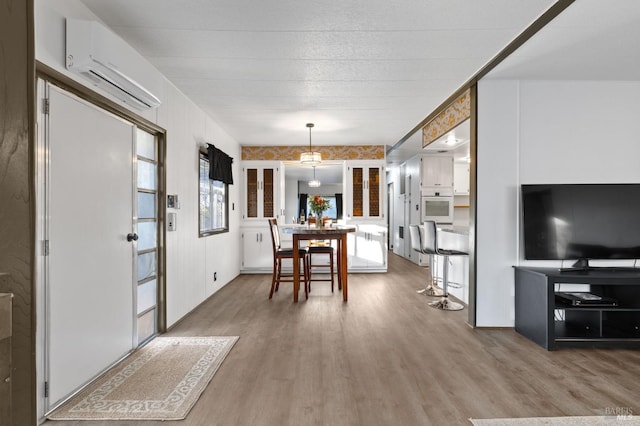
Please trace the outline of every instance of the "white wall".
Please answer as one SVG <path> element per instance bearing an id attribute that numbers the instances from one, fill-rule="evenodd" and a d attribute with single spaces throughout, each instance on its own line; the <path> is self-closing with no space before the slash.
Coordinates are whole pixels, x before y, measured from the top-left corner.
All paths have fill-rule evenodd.
<path id="1" fill-rule="evenodd" d="M 240 237 L 239 233 L 240 213 L 240 145 L 235 141 L 159 73 L 155 72 L 138 76 L 139 81 L 161 99 L 162 104 L 158 109 L 144 112 L 133 111 L 167 130 L 166 184 L 167 194 L 179 194 L 181 209 L 173 210 L 177 215 L 177 232 L 167 232 L 166 246 L 167 322 L 169 327 L 239 274 L 240 258 Z M 230 232 L 203 238 L 198 238 L 198 147 L 206 142 L 212 143 L 234 158 L 233 173 L 236 184 L 230 186 Z M 64 21 L 66 17 L 99 20 L 77 0 L 58 1 L 36 0 L 36 59 L 86 85 L 83 79 L 66 71 L 64 64 Z M 213 273 L 217 271 L 217 282 L 213 281 Z"/>
<path id="2" fill-rule="evenodd" d="M 284 219 L 285 223 L 293 223 L 294 216 L 298 222 L 299 221 L 300 213 L 298 206 L 299 202 L 298 197 L 299 192 L 298 187 L 298 180 L 295 178 L 285 178 L 285 184 L 284 188 L 285 194 L 285 212 Z"/>
<path id="3" fill-rule="evenodd" d="M 417 253 L 412 250 L 409 225 L 422 223 L 420 209 L 415 208 L 421 204 L 421 154 L 414 157 L 406 162 L 406 192 L 404 209 L 405 211 L 405 231 L 404 246 L 405 255 L 410 253 L 410 259 L 415 263 L 420 263 L 423 256 Z M 422 262 L 423 266 L 426 263 Z"/>
<path id="4" fill-rule="evenodd" d="M 321 196 L 332 196 L 338 193 L 344 193 L 343 184 L 323 184 L 319 187 L 315 188 L 309 187 L 308 182 L 304 181 L 295 181 L 298 182 L 299 193 L 307 193 L 309 196 L 317 194 Z"/>
<path id="5" fill-rule="evenodd" d="M 483 80 L 478 83 L 477 229 L 476 274 L 477 284 L 477 326 L 514 326 L 513 298 L 513 265 L 560 266 L 560 262 L 535 262 L 522 260 L 519 224 L 519 188 L 521 184 L 544 183 L 640 183 L 640 148 L 636 118 L 640 113 L 640 106 L 636 100 L 640 95 L 640 82 L 545 81 Z"/>
<path id="6" fill-rule="evenodd" d="M 518 119 L 518 82 L 480 82 L 478 90 L 477 173 L 476 260 L 476 326 L 502 326 L 511 325 L 513 321 L 513 274 L 512 267 L 517 261 L 517 240 L 515 236 L 517 227 Z"/>

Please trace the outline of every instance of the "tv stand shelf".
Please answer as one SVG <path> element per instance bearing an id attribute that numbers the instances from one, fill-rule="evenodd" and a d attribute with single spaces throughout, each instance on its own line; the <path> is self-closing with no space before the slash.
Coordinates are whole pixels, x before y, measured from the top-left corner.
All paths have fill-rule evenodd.
<path id="1" fill-rule="evenodd" d="M 556 268 L 522 267 L 515 267 L 515 327 L 516 331 L 548 350 L 574 346 L 601 347 L 640 348 L 640 270 L 619 269 L 595 269 L 572 271 L 561 271 Z M 556 287 L 560 284 L 589 284 L 591 293 L 616 300 L 618 305 L 599 305 L 595 306 L 583 305 L 576 306 L 556 299 Z"/>

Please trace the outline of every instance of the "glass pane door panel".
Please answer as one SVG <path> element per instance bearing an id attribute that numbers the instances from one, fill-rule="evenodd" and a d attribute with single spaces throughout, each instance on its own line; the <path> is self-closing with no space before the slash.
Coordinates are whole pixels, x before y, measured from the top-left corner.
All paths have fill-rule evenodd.
<path id="1" fill-rule="evenodd" d="M 149 189 L 156 190 L 156 164 L 152 163 L 142 160 L 138 160 L 138 187 L 144 189 Z"/>
<path id="2" fill-rule="evenodd" d="M 137 271 L 137 280 L 140 281 L 155 275 L 156 273 L 156 252 L 147 252 L 149 253 L 138 254 Z"/>
<path id="3" fill-rule="evenodd" d="M 152 280 L 142 284 L 138 285 L 137 306 L 137 311 L 138 315 L 143 312 L 150 308 L 155 306 L 157 298 L 156 293 L 157 284 L 156 280 Z"/>
<path id="4" fill-rule="evenodd" d="M 363 205 L 364 203 L 363 198 L 364 194 L 363 189 L 363 168 L 353 168 L 352 173 L 353 178 L 352 181 L 352 192 L 353 196 L 352 203 L 353 209 L 352 213 L 354 217 L 359 217 L 363 216 Z"/>
<path id="5" fill-rule="evenodd" d="M 156 217 L 156 197 L 155 193 L 139 192 L 138 191 L 137 196 L 138 218 L 145 219 L 150 219 Z"/>
<path id="6" fill-rule="evenodd" d="M 370 168 L 369 171 L 368 194 L 369 208 L 369 216 L 375 217 L 376 216 L 380 216 L 380 193 L 379 195 L 380 187 L 380 168 Z"/>
<path id="7" fill-rule="evenodd" d="M 258 217 L 258 173 L 257 169 L 247 169 L 247 180 L 246 184 L 247 194 L 247 217 Z"/>
<path id="8" fill-rule="evenodd" d="M 136 134 L 137 174 L 137 232 L 138 236 L 136 261 L 137 265 L 136 298 L 137 311 L 136 320 L 137 340 L 139 345 L 156 334 L 157 329 L 158 267 L 158 207 L 159 195 L 157 186 L 159 182 L 157 165 L 158 149 L 156 136 L 138 128 Z"/>
<path id="9" fill-rule="evenodd" d="M 150 134 L 143 130 L 137 128 L 136 137 L 136 147 L 137 155 L 153 160 L 157 159 L 156 158 L 156 146 L 155 139 L 154 135 Z"/>
<path id="10" fill-rule="evenodd" d="M 157 222 L 153 221 L 148 222 L 138 222 L 138 237 L 137 246 L 139 251 L 142 251 L 156 247 L 157 236 L 156 229 L 156 223 Z"/>
<path id="11" fill-rule="evenodd" d="M 274 217 L 274 169 L 264 169 L 263 172 L 263 217 Z"/>
<path id="12" fill-rule="evenodd" d="M 139 344 L 145 341 L 155 333 L 156 325 L 156 311 L 157 310 L 153 309 L 138 318 L 137 324 L 138 342 Z"/>

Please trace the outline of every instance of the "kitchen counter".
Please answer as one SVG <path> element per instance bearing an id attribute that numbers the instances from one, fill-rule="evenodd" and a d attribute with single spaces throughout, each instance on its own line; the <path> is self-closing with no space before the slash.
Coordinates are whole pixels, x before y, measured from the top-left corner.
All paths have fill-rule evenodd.
<path id="1" fill-rule="evenodd" d="M 445 225 L 438 225 L 438 229 L 443 232 L 444 232 L 466 236 L 470 235 L 469 234 L 469 229 L 470 228 L 461 226 Z"/>

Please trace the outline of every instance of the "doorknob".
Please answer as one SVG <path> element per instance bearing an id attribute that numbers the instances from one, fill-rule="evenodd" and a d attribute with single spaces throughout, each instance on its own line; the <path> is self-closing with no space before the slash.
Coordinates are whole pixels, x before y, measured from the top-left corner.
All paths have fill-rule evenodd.
<path id="1" fill-rule="evenodd" d="M 135 233 L 131 233 L 127 234 L 127 238 L 126 236 L 128 242 L 135 241 L 139 240 L 138 239 L 138 235 Z"/>

